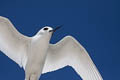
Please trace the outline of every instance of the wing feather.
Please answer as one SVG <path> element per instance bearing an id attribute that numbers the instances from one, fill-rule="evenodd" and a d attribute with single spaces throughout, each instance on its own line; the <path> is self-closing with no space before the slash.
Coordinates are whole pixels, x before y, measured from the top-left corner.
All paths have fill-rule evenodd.
<path id="1" fill-rule="evenodd" d="M 0 15 L 0 50 L 11 59 L 21 66 L 22 66 L 22 61 L 24 57 L 24 59 L 26 58 L 26 54 L 25 51 L 27 47 L 26 47 L 28 43 L 30 40 L 30 38 L 19 33 L 12 24 L 9 19 L 8 19 L 4 17 L 1 17 Z"/>
<path id="2" fill-rule="evenodd" d="M 43 73 L 44 73 L 56 70 L 60 68 L 62 68 L 68 65 L 74 68 L 76 72 L 80 75 L 83 80 L 103 80 L 99 72 L 91 59 L 87 52 L 84 48 L 79 42 L 72 37 L 70 36 L 68 36 L 64 38 L 59 42 L 55 44 L 50 44 L 48 51 L 48 54 L 46 58 L 45 64 L 43 69 Z"/>

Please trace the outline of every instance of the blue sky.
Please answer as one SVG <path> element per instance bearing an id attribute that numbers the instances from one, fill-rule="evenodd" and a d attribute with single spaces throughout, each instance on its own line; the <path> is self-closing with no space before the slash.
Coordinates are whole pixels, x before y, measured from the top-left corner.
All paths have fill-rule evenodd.
<path id="1" fill-rule="evenodd" d="M 34 35 L 43 27 L 47 25 L 52 27 L 55 28 L 55 26 L 63 24 L 64 26 L 52 36 L 51 43 L 55 43 L 65 36 L 67 35 L 71 35 L 75 37 L 86 49 L 89 53 L 100 72 L 104 79 L 105 80 L 118 80 L 120 79 L 119 75 L 120 69 L 120 39 L 120 26 L 120 15 L 118 1 L 116 0 L 58 0 L 8 0 L 0 0 L 0 16 L 4 16 L 9 18 L 18 30 L 20 32 L 25 35 L 29 36 L 33 36 Z M 24 71 L 20 68 L 19 68 L 17 64 L 0 52 L 0 80 L 24 80 Z M 76 73 L 71 67 L 66 67 L 62 69 L 51 73 L 49 73 L 42 75 L 40 79 L 43 80 L 81 80 L 79 76 Z"/>

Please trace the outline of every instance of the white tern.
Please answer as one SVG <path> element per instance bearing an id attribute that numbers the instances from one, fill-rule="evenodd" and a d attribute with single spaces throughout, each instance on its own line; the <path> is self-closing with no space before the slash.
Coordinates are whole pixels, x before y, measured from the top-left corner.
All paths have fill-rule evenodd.
<path id="1" fill-rule="evenodd" d="M 35 36 L 31 37 L 25 36 L 18 32 L 9 19 L 4 17 L 0 16 L 0 51 L 1 51 L 7 56 L 14 61 L 21 67 L 23 67 L 23 68 L 25 72 L 25 80 L 39 80 L 41 74 L 53 71 L 66 66 L 70 66 L 80 75 L 83 80 L 103 80 L 103 79 L 95 65 L 85 49 L 76 39 L 71 36 L 67 36 L 55 44 L 51 44 L 49 43 L 52 35 L 59 27 L 58 27 L 55 29 L 52 28 L 48 26 L 46 26 L 39 31 Z"/>

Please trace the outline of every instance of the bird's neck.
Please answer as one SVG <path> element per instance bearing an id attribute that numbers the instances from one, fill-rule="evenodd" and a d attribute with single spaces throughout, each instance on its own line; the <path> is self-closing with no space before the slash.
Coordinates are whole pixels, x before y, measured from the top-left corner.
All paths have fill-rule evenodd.
<path id="1" fill-rule="evenodd" d="M 50 39 L 49 36 L 43 36 L 39 35 L 41 36 L 37 35 L 38 36 L 34 36 L 32 42 L 33 43 L 35 44 L 32 44 L 38 46 L 38 48 L 48 48 Z"/>

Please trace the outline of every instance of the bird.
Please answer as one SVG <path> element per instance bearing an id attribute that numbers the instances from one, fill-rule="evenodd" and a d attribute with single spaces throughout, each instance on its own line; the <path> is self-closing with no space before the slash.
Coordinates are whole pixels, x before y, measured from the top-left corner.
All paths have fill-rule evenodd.
<path id="1" fill-rule="evenodd" d="M 0 51 L 3 53 L 16 63 L 22 68 L 24 69 L 25 75 L 25 80 L 39 80 L 41 75 L 42 74 L 60 69 L 66 66 L 71 66 L 83 80 L 103 80 L 102 76 L 101 75 L 96 66 L 92 60 L 86 49 L 73 37 L 69 35 L 67 36 L 66 36 L 58 42 L 54 44 L 51 44 L 50 42 L 51 38 L 55 31 L 59 29 L 61 27 L 59 26 L 54 29 L 52 27 L 48 26 L 46 26 L 39 30 L 34 36 L 30 37 L 24 35 L 17 31 L 17 30 L 9 19 L 5 17 L 1 16 L 0 17 Z"/>

